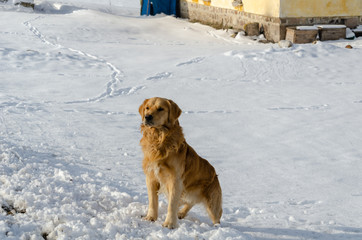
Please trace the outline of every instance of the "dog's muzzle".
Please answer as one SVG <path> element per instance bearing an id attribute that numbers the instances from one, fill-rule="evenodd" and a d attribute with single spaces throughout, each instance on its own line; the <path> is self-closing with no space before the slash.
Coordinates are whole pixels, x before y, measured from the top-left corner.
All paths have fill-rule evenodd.
<path id="1" fill-rule="evenodd" d="M 151 115 L 146 115 L 145 118 L 145 124 L 148 125 L 152 125 L 153 123 L 153 116 Z"/>

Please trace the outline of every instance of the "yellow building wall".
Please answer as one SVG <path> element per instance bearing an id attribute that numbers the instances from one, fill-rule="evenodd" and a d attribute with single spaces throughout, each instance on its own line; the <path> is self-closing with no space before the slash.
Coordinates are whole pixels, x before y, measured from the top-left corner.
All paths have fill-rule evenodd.
<path id="1" fill-rule="evenodd" d="M 233 6 L 233 0 L 186 0 L 189 2 L 194 2 L 210 6 L 223 8 L 230 9 L 243 10 L 243 11 L 261 15 L 273 17 L 277 17 L 279 16 L 280 4 L 280 0 L 243 0 L 243 6 L 242 8 Z"/>
<path id="2" fill-rule="evenodd" d="M 230 9 L 234 9 L 234 7 L 232 5 L 233 0 L 205 0 L 207 1 L 199 0 L 192 0 L 192 2 L 197 2 L 201 4 L 217 7 Z"/>
<path id="3" fill-rule="evenodd" d="M 245 12 L 261 15 L 271 17 L 279 17 L 280 15 L 280 0 L 243 0 L 243 7 Z M 234 0 L 230 0 L 231 2 Z"/>
<path id="4" fill-rule="evenodd" d="M 271 17 L 279 17 L 283 18 L 292 17 L 322 17 L 345 16 L 362 16 L 362 0 L 243 0 L 243 8 L 237 8 L 232 5 L 233 0 L 185 0 L 187 1 L 222 8 L 242 10 L 246 12 Z"/>
<path id="5" fill-rule="evenodd" d="M 280 17 L 321 17 L 344 16 L 362 16 L 362 0 L 280 0 L 280 7 L 281 5 L 280 13 Z"/>

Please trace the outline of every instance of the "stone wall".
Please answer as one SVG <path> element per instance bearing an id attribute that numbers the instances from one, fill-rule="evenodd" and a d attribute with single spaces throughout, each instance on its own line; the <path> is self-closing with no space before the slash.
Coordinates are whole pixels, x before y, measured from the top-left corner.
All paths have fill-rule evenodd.
<path id="1" fill-rule="evenodd" d="M 180 9 L 181 17 L 190 19 L 190 21 L 198 22 L 218 28 L 232 28 L 236 30 L 243 30 L 245 24 L 253 22 L 258 22 L 260 27 L 263 29 L 266 39 L 272 42 L 277 42 L 280 40 L 285 39 L 286 31 L 286 26 L 310 25 L 319 24 L 345 24 L 350 27 L 354 25 L 362 25 L 362 16 L 348 17 L 319 17 L 297 18 L 286 18 L 268 17 L 236 10 L 215 7 L 193 2 L 189 2 L 185 0 L 180 0 Z"/>

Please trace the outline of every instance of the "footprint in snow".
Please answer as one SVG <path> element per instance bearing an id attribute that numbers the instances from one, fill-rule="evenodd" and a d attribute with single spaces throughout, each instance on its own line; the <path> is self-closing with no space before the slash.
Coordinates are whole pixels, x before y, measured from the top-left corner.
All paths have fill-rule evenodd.
<path id="1" fill-rule="evenodd" d="M 331 107 L 327 104 L 322 104 L 324 105 L 316 105 L 305 107 L 301 106 L 295 107 L 278 107 L 268 108 L 268 110 L 277 111 L 294 110 L 303 110 L 307 111 L 312 110 L 329 110 L 330 108 Z"/>
<path id="2" fill-rule="evenodd" d="M 198 57 L 194 58 L 188 61 L 177 64 L 176 67 L 185 66 L 183 65 L 188 65 L 201 62 L 202 61 L 206 58 L 203 57 Z"/>
<path id="3" fill-rule="evenodd" d="M 172 73 L 168 72 L 161 72 L 163 73 L 158 73 L 154 76 L 146 78 L 146 80 L 155 80 L 155 81 L 164 79 L 172 77 Z"/>

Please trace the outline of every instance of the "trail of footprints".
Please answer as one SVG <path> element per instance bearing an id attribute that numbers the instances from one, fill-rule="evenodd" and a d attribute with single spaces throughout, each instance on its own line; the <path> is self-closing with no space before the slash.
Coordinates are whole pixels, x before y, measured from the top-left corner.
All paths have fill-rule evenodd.
<path id="1" fill-rule="evenodd" d="M 107 66 L 111 71 L 110 78 L 106 85 L 105 90 L 97 96 L 93 97 L 83 100 L 78 100 L 66 102 L 66 104 L 78 103 L 87 102 L 98 102 L 110 97 L 115 97 L 121 95 L 128 95 L 133 94 L 140 90 L 144 88 L 144 86 L 137 86 L 121 88 L 120 86 L 123 81 L 124 75 L 122 71 L 113 64 L 104 59 L 98 57 L 89 53 L 69 47 L 66 47 L 58 43 L 54 43 L 48 40 L 48 38 L 43 34 L 37 28 L 32 25 L 32 22 L 37 20 L 41 18 L 41 15 L 35 18 L 24 22 L 23 24 L 39 39 L 45 44 L 48 45 L 71 52 L 79 56 L 83 56 L 92 61 L 95 61 L 99 63 Z"/>

